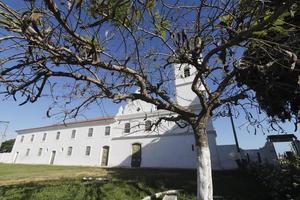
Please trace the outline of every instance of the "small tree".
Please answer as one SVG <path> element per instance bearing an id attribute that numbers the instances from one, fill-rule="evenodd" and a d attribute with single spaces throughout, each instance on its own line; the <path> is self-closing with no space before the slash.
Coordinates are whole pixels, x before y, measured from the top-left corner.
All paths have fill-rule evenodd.
<path id="1" fill-rule="evenodd" d="M 243 98 L 253 104 L 255 97 L 250 88 L 236 83 L 236 77 L 240 64 L 240 56 L 251 40 L 259 40 L 255 34 L 272 27 L 278 18 L 292 7 L 296 1 L 275 1 L 275 9 L 271 10 L 269 4 L 263 1 L 252 1 L 248 0 L 238 1 L 230 0 L 220 1 L 206 0 L 187 3 L 179 1 L 171 2 L 160 0 L 135 1 L 123 0 L 104 1 L 100 0 L 68 0 L 56 1 L 52 0 L 34 1 L 27 1 L 27 7 L 20 10 L 10 7 L 0 0 L 0 11 L 1 73 L 0 78 L 2 93 L 17 99 L 23 99 L 22 105 L 29 102 L 34 102 L 44 94 L 52 94 L 55 107 L 64 100 L 64 112 L 66 116 L 76 117 L 78 113 L 89 105 L 105 98 L 112 99 L 115 103 L 127 100 L 141 100 L 154 105 L 158 108 L 174 112 L 173 116 L 159 118 L 155 125 L 159 124 L 162 120 L 177 122 L 184 121 L 193 128 L 197 150 L 197 200 L 211 200 L 213 196 L 210 156 L 206 124 L 211 116 L 227 110 L 225 105 L 230 104 L 238 105 Z M 178 104 L 175 99 L 172 85 L 174 78 L 169 76 L 174 64 L 188 65 L 196 70 L 191 89 L 197 96 L 202 110 L 197 114 L 189 108 Z M 246 104 L 239 104 L 247 112 Z M 47 115 L 53 113 L 50 106 Z"/>
<path id="2" fill-rule="evenodd" d="M 2 153 L 11 152 L 15 141 L 15 139 L 11 139 L 11 140 L 4 141 L 1 146 L 0 149 L 0 153 Z"/>

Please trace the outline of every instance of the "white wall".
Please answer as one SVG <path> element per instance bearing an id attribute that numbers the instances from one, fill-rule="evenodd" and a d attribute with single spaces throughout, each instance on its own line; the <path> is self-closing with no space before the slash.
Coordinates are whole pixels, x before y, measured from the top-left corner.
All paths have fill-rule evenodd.
<path id="1" fill-rule="evenodd" d="M 116 121 L 101 121 L 83 124 L 79 126 L 73 125 L 66 127 L 57 129 L 53 128 L 49 130 L 23 133 L 18 135 L 12 152 L 12 158 L 19 152 L 18 157 L 10 160 L 16 160 L 16 163 L 49 164 L 50 162 L 52 151 L 56 151 L 56 155 L 54 164 L 59 165 L 80 165 L 99 166 L 101 162 L 102 150 L 103 146 L 110 146 L 108 166 L 114 167 L 118 166 L 127 167 L 131 166 L 132 143 L 140 143 L 142 147 L 142 158 L 141 167 L 178 168 L 196 168 L 195 155 L 194 138 L 190 126 L 182 129 L 177 126 L 172 122 L 163 122 L 157 130 L 145 133 L 144 118 L 130 118 L 126 117 L 126 119 L 120 119 Z M 209 131 L 209 142 L 211 149 L 213 169 L 219 169 L 219 162 L 217 152 L 215 139 L 216 135 L 214 131 Z M 127 121 L 131 123 L 131 133 L 127 134 L 124 133 L 124 125 Z M 111 126 L 111 132 L 110 136 L 105 136 L 105 126 Z M 89 157 L 85 155 L 86 146 L 91 146 L 91 153 Z M 88 137 L 88 128 L 93 128 L 94 132 L 92 137 Z M 71 156 L 67 155 L 69 145 L 74 148 Z M 73 129 L 77 130 L 75 139 L 71 139 L 71 134 Z M 57 131 L 60 131 L 60 139 L 56 140 Z M 43 135 L 46 131 L 47 135 L 46 140 L 42 141 Z M 41 156 L 38 156 L 39 147 L 43 149 Z M 34 133 L 34 142 L 29 141 Z M 30 149 L 30 154 L 26 156 L 27 149 Z M 153 121 L 156 116 L 147 118 Z M 21 143 L 21 138 L 24 134 L 24 141 Z"/>
<path id="2" fill-rule="evenodd" d="M 12 161 L 12 154 L 10 153 L 0 153 L 0 163 L 11 163 Z"/>
<path id="3" fill-rule="evenodd" d="M 262 162 L 276 163 L 278 161 L 277 159 L 277 155 L 274 146 L 272 142 L 266 142 L 264 146 L 262 148 L 249 150 L 245 150 L 243 151 L 245 155 L 248 153 L 248 156 L 250 160 L 250 162 L 259 162 L 259 158 L 258 154 L 260 155 L 261 161 Z"/>
<path id="4" fill-rule="evenodd" d="M 98 165 L 100 158 L 98 153 L 101 150 L 102 146 L 109 145 L 110 137 L 104 135 L 106 126 L 111 124 L 111 122 L 103 121 L 105 122 L 98 122 L 98 124 L 89 124 L 81 125 L 81 127 L 70 127 L 62 129 L 53 130 L 29 133 L 24 134 L 19 134 L 16 139 L 14 147 L 12 151 L 14 156 L 18 151 L 19 153 L 18 157 L 15 163 L 49 164 L 52 152 L 52 151 L 56 151 L 56 155 L 55 159 L 54 164 L 61 165 Z M 85 154 L 86 146 L 91 146 L 91 156 L 86 156 Z M 93 137 L 88 137 L 88 128 L 94 128 Z M 73 147 L 72 155 L 70 156 L 67 155 L 68 147 Z M 74 129 L 76 130 L 76 135 L 75 139 L 71 139 L 71 134 Z M 61 132 L 59 140 L 56 140 L 56 136 L 57 131 Z M 46 131 L 47 137 L 45 141 L 42 141 L 43 135 Z M 38 156 L 39 147 L 43 149 L 41 156 Z M 32 134 L 36 135 L 32 143 L 30 140 Z M 25 137 L 23 142 L 20 141 L 22 135 L 26 136 Z M 30 153 L 27 157 L 26 154 L 27 149 L 30 149 Z"/>
<path id="5" fill-rule="evenodd" d="M 219 145 L 217 146 L 217 150 L 219 157 L 220 165 L 220 169 L 225 170 L 231 169 L 235 169 L 238 168 L 236 161 L 238 158 L 239 160 L 239 155 L 236 149 L 236 146 L 234 145 Z"/>

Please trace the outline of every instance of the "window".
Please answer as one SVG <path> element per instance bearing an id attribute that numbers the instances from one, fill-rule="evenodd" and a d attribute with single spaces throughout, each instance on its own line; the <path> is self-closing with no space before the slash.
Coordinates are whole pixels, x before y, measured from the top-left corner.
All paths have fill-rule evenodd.
<path id="1" fill-rule="evenodd" d="M 189 77 L 190 75 L 190 68 L 189 67 L 185 67 L 184 70 L 184 77 Z"/>
<path id="2" fill-rule="evenodd" d="M 60 136 L 60 132 L 57 132 L 56 136 L 56 140 L 59 140 Z"/>
<path id="3" fill-rule="evenodd" d="M 28 156 L 30 152 L 30 149 L 27 149 L 26 154 L 26 156 Z"/>
<path id="4" fill-rule="evenodd" d="M 76 130 L 72 130 L 71 138 L 74 139 L 76 135 Z"/>
<path id="5" fill-rule="evenodd" d="M 91 146 L 86 146 L 86 150 L 85 155 L 88 156 L 90 155 L 91 150 Z"/>
<path id="6" fill-rule="evenodd" d="M 45 141 L 47 136 L 47 133 L 44 133 L 43 136 L 42 141 Z"/>
<path id="7" fill-rule="evenodd" d="M 24 136 L 22 136 L 20 142 L 22 143 L 24 140 Z"/>
<path id="8" fill-rule="evenodd" d="M 88 133 L 88 137 L 92 137 L 93 135 L 93 128 L 89 128 Z"/>
<path id="9" fill-rule="evenodd" d="M 151 121 L 149 120 L 148 119 L 145 123 L 145 131 L 151 131 Z"/>
<path id="10" fill-rule="evenodd" d="M 67 155 L 70 156 L 71 156 L 72 152 L 72 147 L 68 147 Z"/>
<path id="11" fill-rule="evenodd" d="M 41 156 L 42 154 L 42 148 L 40 148 L 39 147 L 38 156 Z"/>
<path id="12" fill-rule="evenodd" d="M 130 133 L 130 123 L 125 123 L 124 132 L 126 133 Z"/>
<path id="13" fill-rule="evenodd" d="M 110 126 L 106 126 L 105 129 L 105 136 L 109 136 L 110 134 Z"/>
<path id="14" fill-rule="evenodd" d="M 32 134 L 31 139 L 30 141 L 33 142 L 34 138 L 34 134 L 33 136 Z"/>

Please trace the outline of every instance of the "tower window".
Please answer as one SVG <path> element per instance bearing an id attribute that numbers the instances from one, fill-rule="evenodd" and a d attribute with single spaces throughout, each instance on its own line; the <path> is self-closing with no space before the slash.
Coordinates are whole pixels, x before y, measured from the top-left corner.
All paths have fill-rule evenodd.
<path id="1" fill-rule="evenodd" d="M 124 132 L 126 133 L 130 133 L 130 123 L 125 123 Z"/>
<path id="2" fill-rule="evenodd" d="M 145 131 L 151 131 L 151 121 L 149 120 L 148 119 L 145 123 Z"/>
<path id="3" fill-rule="evenodd" d="M 189 77 L 190 75 L 190 68 L 189 67 L 185 67 L 184 70 L 184 77 Z"/>

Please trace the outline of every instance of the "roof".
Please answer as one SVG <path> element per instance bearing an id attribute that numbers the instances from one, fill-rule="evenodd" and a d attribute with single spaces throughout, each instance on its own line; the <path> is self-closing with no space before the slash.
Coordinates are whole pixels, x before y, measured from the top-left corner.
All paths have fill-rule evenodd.
<path id="1" fill-rule="evenodd" d="M 106 116 L 108 117 L 99 117 L 82 120 L 79 120 L 71 122 L 63 123 L 59 124 L 55 124 L 38 127 L 25 129 L 16 130 L 17 133 L 22 133 L 36 131 L 42 131 L 42 130 L 55 128 L 62 127 L 62 128 L 65 127 L 77 124 L 88 123 L 104 121 L 110 120 L 114 120 L 115 118 L 111 116 Z"/>

